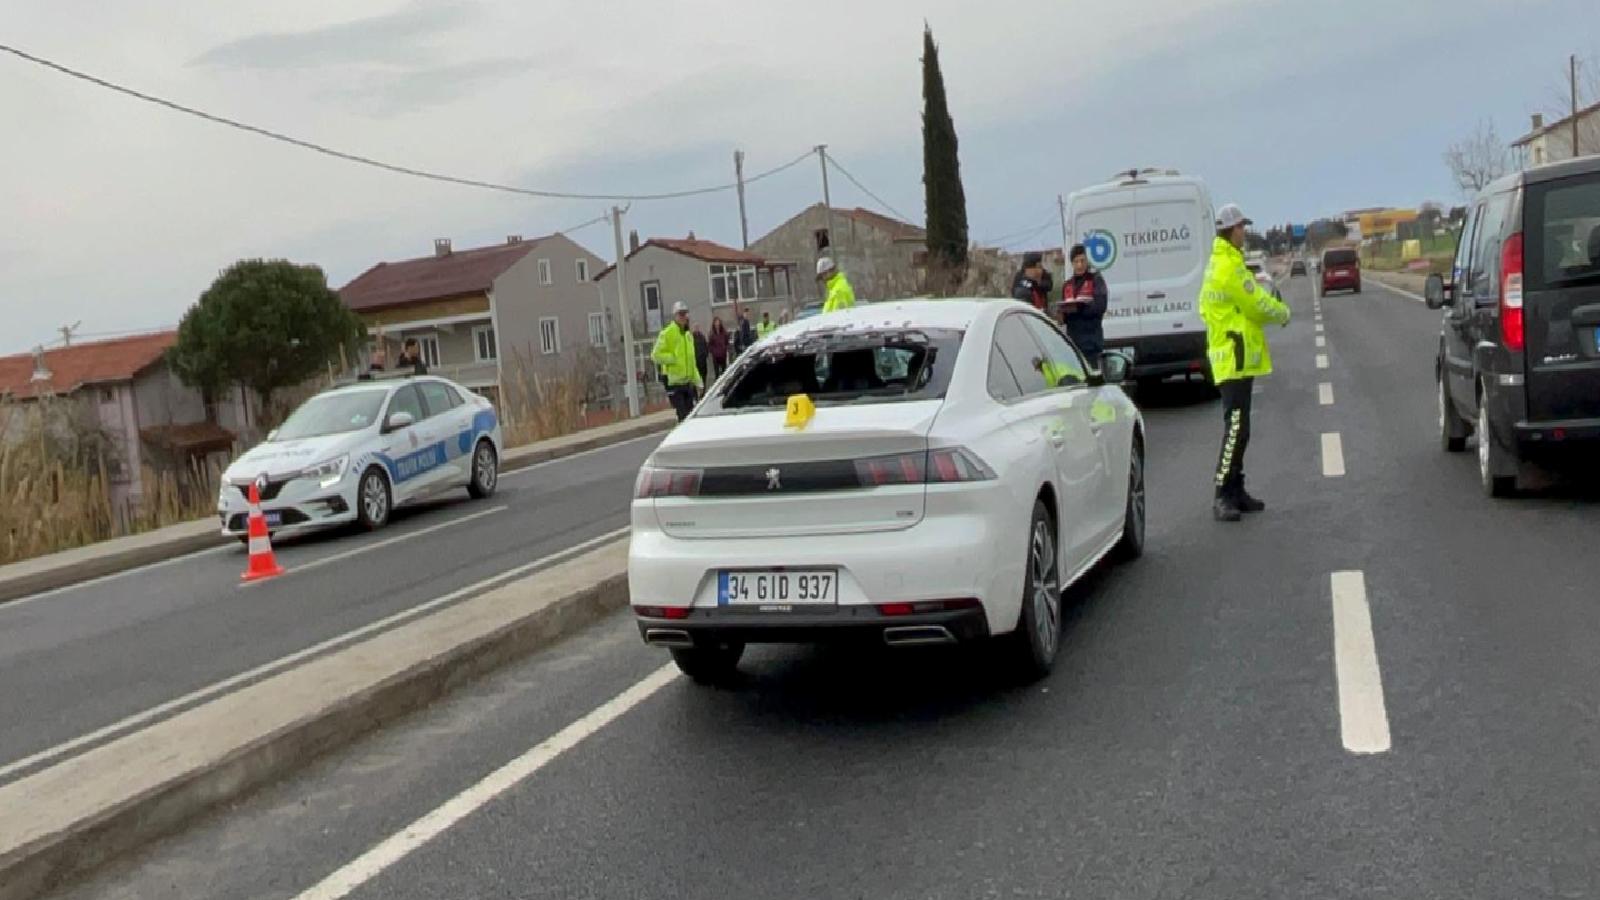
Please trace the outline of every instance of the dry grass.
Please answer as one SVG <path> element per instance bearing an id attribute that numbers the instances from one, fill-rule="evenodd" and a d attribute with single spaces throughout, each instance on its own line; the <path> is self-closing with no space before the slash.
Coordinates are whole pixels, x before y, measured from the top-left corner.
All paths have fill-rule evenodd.
<path id="1" fill-rule="evenodd" d="M 571 433 L 581 427 L 588 409 L 588 380 L 580 369 L 559 373 L 543 373 L 519 360 L 516 365 L 507 368 L 502 388 L 501 407 L 505 445 L 514 447 Z"/>
<path id="2" fill-rule="evenodd" d="M 106 442 L 85 434 L 67 410 L 41 405 L 29 409 L 0 405 L 0 565 L 214 514 L 218 468 L 196 465 L 180 472 L 157 472 L 147 467 L 143 471 L 143 502 L 118 509 L 112 502 L 113 469 Z"/>

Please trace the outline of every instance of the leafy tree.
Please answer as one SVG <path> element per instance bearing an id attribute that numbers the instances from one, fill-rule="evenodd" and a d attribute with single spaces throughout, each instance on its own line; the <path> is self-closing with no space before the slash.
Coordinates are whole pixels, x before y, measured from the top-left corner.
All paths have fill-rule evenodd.
<path id="1" fill-rule="evenodd" d="M 241 384 L 255 392 L 265 410 L 274 392 L 304 382 L 339 357 L 340 349 L 354 351 L 362 338 L 364 326 L 329 287 L 321 268 L 282 261 L 243 260 L 224 270 L 181 319 L 176 345 L 169 351 L 169 362 L 184 383 L 202 390 L 209 399 L 232 384 Z"/>
<path id="2" fill-rule="evenodd" d="M 960 283 L 968 260 L 968 226 L 964 192 L 959 171 L 958 143 L 954 125 L 949 113 L 937 46 L 925 23 L 923 58 L 923 115 L 924 173 L 927 243 L 930 271 L 952 283 Z"/>

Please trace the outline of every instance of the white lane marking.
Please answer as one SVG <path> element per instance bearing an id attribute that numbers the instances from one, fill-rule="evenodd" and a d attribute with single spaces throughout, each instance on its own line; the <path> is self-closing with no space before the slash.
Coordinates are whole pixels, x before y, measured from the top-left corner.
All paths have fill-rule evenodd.
<path id="1" fill-rule="evenodd" d="M 64 756 L 81 747 L 129 730 L 178 709 L 206 700 L 261 677 L 286 669 L 302 661 L 448 604 L 511 580 L 533 569 L 559 562 L 627 534 L 631 527 L 622 527 L 549 555 L 471 584 L 434 599 L 349 631 L 132 715 L 63 743 L 43 750 L 0 767 L 0 779 L 40 762 Z"/>
<path id="2" fill-rule="evenodd" d="M 1378 284 L 1382 288 L 1410 300 L 1421 303 L 1427 303 L 1424 297 L 1411 292 L 1374 279 L 1374 283 Z"/>
<path id="3" fill-rule="evenodd" d="M 667 431 L 660 431 L 563 456 L 500 473 L 500 481 L 517 477 L 554 464 L 561 463 L 620 448 L 639 442 L 651 439 L 661 440 L 667 435 Z"/>
<path id="4" fill-rule="evenodd" d="M 653 695 L 678 677 L 676 666 L 669 663 L 503 766 L 470 787 L 384 840 L 299 895 L 297 900 L 336 900 L 351 893 L 414 851 L 534 774 Z"/>
<path id="5" fill-rule="evenodd" d="M 1324 336 L 1319 333 L 1315 338 L 1315 347 L 1322 348 L 1326 346 L 1326 340 Z"/>
<path id="6" fill-rule="evenodd" d="M 1324 329 L 1324 324 L 1318 321 L 1315 325 L 1315 332 L 1319 334 L 1323 333 Z"/>
<path id="7" fill-rule="evenodd" d="M 1342 448 L 1342 440 L 1339 432 L 1330 432 L 1321 434 L 1322 468 L 1325 477 L 1341 477 L 1345 475 L 1345 466 Z"/>
<path id="8" fill-rule="evenodd" d="M 1329 362 L 1327 354 L 1323 353 L 1316 354 L 1316 367 L 1319 369 L 1325 369 L 1329 368 Z"/>
<path id="9" fill-rule="evenodd" d="M 216 554 L 235 549 L 230 543 L 200 550 L 179 556 L 119 571 L 0 603 L 0 615 L 9 610 L 21 607 L 31 603 L 67 592 L 89 587 L 124 577 L 192 560 L 203 556 Z M 222 540 L 219 529 L 218 541 Z"/>
<path id="10" fill-rule="evenodd" d="M 1351 753 L 1372 754 L 1386 752 L 1391 748 L 1391 738 L 1363 573 L 1359 571 L 1340 571 L 1331 574 L 1335 662 L 1343 746 Z"/>
<path id="11" fill-rule="evenodd" d="M 482 517 L 507 510 L 508 505 L 500 505 L 445 521 L 428 527 L 408 532 L 285 568 L 285 575 L 291 575 L 345 559 L 407 540 L 466 523 Z M 240 588 L 249 588 L 264 584 L 277 579 L 269 579 L 260 581 L 240 583 Z"/>
<path id="12" fill-rule="evenodd" d="M 1326 406 L 1333 405 L 1334 401 L 1333 391 L 1333 387 L 1331 383 L 1323 382 L 1318 385 L 1319 400 L 1320 404 Z"/>

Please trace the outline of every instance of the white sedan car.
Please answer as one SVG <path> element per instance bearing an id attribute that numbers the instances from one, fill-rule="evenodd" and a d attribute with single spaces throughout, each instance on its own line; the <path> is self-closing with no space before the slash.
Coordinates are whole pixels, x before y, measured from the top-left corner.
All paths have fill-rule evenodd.
<path id="1" fill-rule="evenodd" d="M 249 485 L 256 482 L 268 528 L 276 533 L 354 522 L 372 530 L 385 526 L 394 507 L 463 486 L 475 499 L 492 495 L 497 483 L 501 433 L 496 413 L 489 401 L 442 377 L 406 377 L 360 382 L 326 391 L 307 400 L 264 442 L 240 457 L 224 473 L 217 509 L 225 535 L 246 535 Z"/>
<path id="2" fill-rule="evenodd" d="M 1140 413 L 1119 387 L 1126 360 L 1110 353 L 1096 374 L 1055 324 L 1028 306 L 1007 299 L 885 302 L 786 325 L 743 356 L 653 453 L 639 473 L 631 513 L 629 583 L 633 608 L 645 642 L 669 648 L 681 669 L 697 681 L 714 682 L 733 672 L 748 642 L 813 642 L 862 635 L 894 645 L 948 643 L 1002 636 L 1021 672 L 1037 678 L 1050 670 L 1059 644 L 1062 591 L 1114 550 L 1129 558 L 1141 554 L 1145 536 L 1144 429 Z"/>

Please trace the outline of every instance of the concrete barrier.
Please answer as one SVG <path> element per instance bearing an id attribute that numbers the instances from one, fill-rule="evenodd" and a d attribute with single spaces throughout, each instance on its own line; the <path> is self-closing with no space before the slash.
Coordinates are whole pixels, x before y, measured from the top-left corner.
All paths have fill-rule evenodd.
<path id="1" fill-rule="evenodd" d="M 462 684 L 627 605 L 627 539 L 619 540 L 187 711 L 0 788 L 0 900 L 34 897 L 146 843 L 180 829 L 188 821 L 434 700 Z"/>
<path id="2" fill-rule="evenodd" d="M 0 567 L 0 603 L 68 586 L 227 544 L 231 540 L 221 536 L 214 517 L 76 548 Z M 501 470 L 508 472 L 665 431 L 677 423 L 674 414 L 668 410 L 507 450 L 501 461 Z"/>

